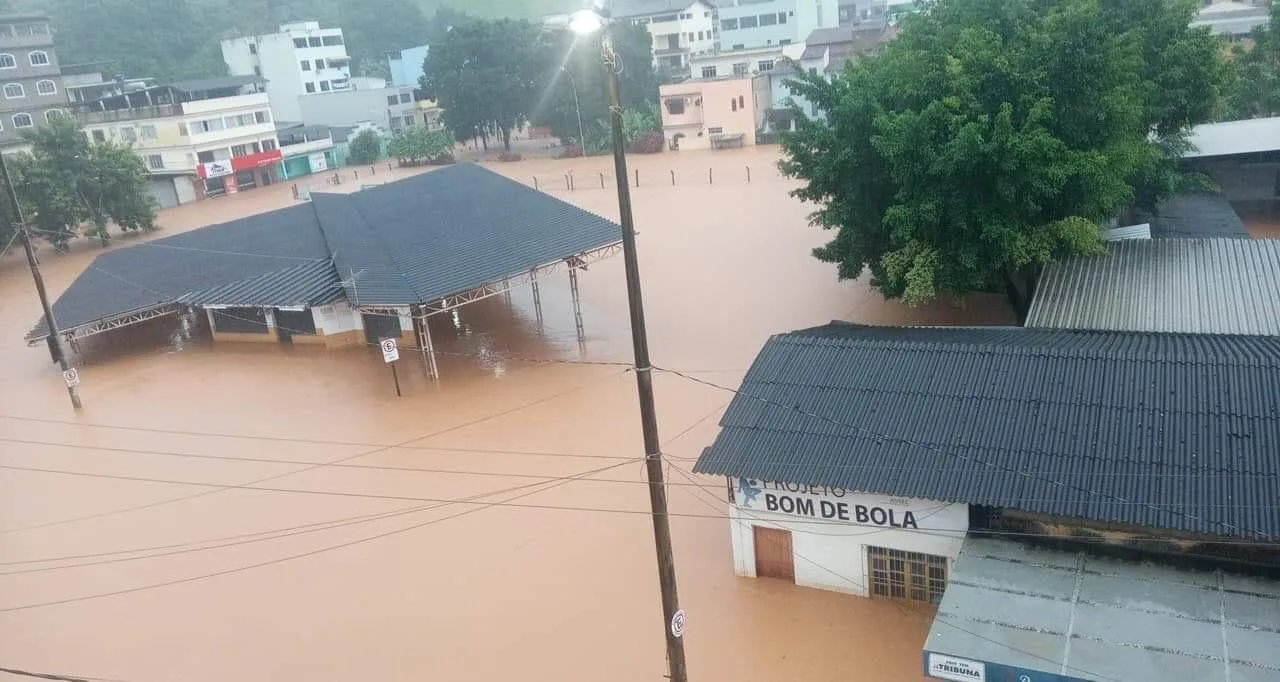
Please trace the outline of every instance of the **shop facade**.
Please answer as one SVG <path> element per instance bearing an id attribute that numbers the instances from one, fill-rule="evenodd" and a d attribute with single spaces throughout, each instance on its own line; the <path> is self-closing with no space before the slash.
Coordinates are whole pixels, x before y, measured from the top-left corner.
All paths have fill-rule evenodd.
<path id="1" fill-rule="evenodd" d="M 784 579 L 797 585 L 861 595 L 935 603 L 941 599 L 951 562 L 956 558 L 969 526 L 968 504 L 858 493 L 841 488 L 735 477 L 729 478 L 731 531 L 735 571 L 739 576 Z"/>
<path id="2" fill-rule="evenodd" d="M 201 198 L 234 194 L 243 191 L 273 184 L 279 181 L 279 165 L 283 157 L 279 148 L 222 160 L 205 161 L 197 166 L 197 176 L 201 182 L 197 183 L 197 188 L 203 192 Z"/>
<path id="3" fill-rule="evenodd" d="M 339 165 L 337 161 L 336 151 L 331 148 L 323 150 L 299 153 L 285 156 L 281 162 L 279 175 L 281 180 L 286 180 L 336 169 Z"/>

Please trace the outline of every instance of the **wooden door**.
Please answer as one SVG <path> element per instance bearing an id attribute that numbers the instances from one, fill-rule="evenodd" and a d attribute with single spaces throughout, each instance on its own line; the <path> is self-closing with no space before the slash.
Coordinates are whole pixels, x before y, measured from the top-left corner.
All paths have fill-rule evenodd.
<path id="1" fill-rule="evenodd" d="M 791 531 L 755 526 L 754 531 L 754 538 L 756 573 L 757 577 L 783 579 L 791 582 L 795 581 L 795 571 Z"/>

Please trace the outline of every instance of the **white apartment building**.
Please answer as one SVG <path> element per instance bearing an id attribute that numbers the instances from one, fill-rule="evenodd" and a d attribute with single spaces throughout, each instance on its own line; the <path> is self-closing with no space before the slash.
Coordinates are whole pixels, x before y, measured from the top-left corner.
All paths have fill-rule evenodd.
<path id="1" fill-rule="evenodd" d="M 204 198 L 275 183 L 282 157 L 269 97 L 263 90 L 264 80 L 255 76 L 226 76 L 118 92 L 98 100 L 73 104 L 75 118 L 91 139 L 131 145 L 151 172 L 151 192 L 161 207 L 169 207 Z"/>
<path id="2" fill-rule="evenodd" d="M 840 17 L 839 0 L 718 0 L 718 32 L 717 47 L 721 50 L 739 50 L 780 45 L 800 44 L 814 29 L 838 26 Z"/>
<path id="3" fill-rule="evenodd" d="M 712 0 L 615 0 L 612 9 L 614 18 L 632 22 L 646 27 L 652 37 L 655 65 L 658 69 L 680 72 L 688 70 L 690 57 L 711 52 L 716 49 L 716 8 Z"/>
<path id="4" fill-rule="evenodd" d="M 266 79 L 273 112 L 278 120 L 294 122 L 302 120 L 299 97 L 314 93 L 350 90 L 350 62 L 341 28 L 321 28 L 318 21 L 305 21 L 280 25 L 279 33 L 222 40 L 221 49 L 229 74 L 237 76 L 256 76 Z"/>

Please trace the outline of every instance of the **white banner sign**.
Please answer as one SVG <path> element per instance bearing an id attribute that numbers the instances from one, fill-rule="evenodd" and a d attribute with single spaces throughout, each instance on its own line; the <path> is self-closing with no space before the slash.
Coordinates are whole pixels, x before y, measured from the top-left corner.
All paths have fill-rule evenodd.
<path id="1" fill-rule="evenodd" d="M 933 653 L 928 653 L 928 669 L 927 674 L 931 677 L 959 682 L 985 682 L 985 663 Z"/>
<path id="2" fill-rule="evenodd" d="M 206 178 L 216 178 L 231 175 L 234 171 L 231 160 L 207 162 L 203 164 Z"/>
<path id="3" fill-rule="evenodd" d="M 313 153 L 308 157 L 311 170 L 313 173 L 328 170 L 327 159 L 324 153 Z"/>
<path id="4" fill-rule="evenodd" d="M 968 505 L 913 498 L 905 498 L 860 494 L 839 487 L 807 485 L 739 478 L 735 491 L 735 502 L 739 507 L 755 511 L 775 513 L 808 518 L 847 522 L 860 525 L 909 529 L 925 528 L 935 530 L 966 532 L 968 527 Z"/>

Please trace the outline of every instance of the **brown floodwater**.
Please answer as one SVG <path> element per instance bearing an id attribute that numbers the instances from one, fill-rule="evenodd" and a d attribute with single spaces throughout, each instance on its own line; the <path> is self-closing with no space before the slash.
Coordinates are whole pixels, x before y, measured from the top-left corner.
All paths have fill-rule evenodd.
<path id="1" fill-rule="evenodd" d="M 34 291 L 18 251 L 0 260 L 0 667 L 142 682 L 225 680 L 659 680 L 665 669 L 659 601 L 633 378 L 619 363 L 630 357 L 621 257 L 595 264 L 581 278 L 586 344 L 577 344 L 566 275 L 544 281 L 541 330 L 528 291 L 490 299 L 432 323 L 441 351 L 442 382 L 427 381 L 419 358 L 406 352 L 400 365 L 404 396 L 396 399 L 389 371 L 369 349 L 335 352 L 210 345 L 198 325 L 185 334 L 162 322 L 85 344 L 80 362 L 85 410 L 75 415 L 44 347 L 25 347 L 22 336 L 39 315 Z M 999 298 L 911 309 L 885 301 L 862 282 L 838 283 L 833 268 L 809 257 L 823 240 L 774 168 L 775 148 L 709 153 L 669 153 L 632 160 L 641 177 L 633 195 L 653 361 L 691 376 L 655 375 L 660 429 L 670 461 L 672 521 L 691 680 L 891 682 L 920 680 L 920 652 L 931 616 L 926 610 L 733 576 L 722 480 L 688 475 L 694 458 L 713 438 L 729 393 L 703 382 L 734 388 L 768 335 L 838 319 L 877 323 L 1007 324 L 1012 317 Z M 604 216 L 617 217 L 614 194 L 599 187 L 607 159 L 503 163 L 491 167 Z M 278 185 L 162 213 L 165 234 L 289 204 L 290 188 Z M 66 256 L 43 252 L 47 280 L 56 296 L 101 249 L 81 244 Z M 578 190 L 566 190 L 564 175 L 572 169 Z M 370 183 L 401 176 L 381 171 Z"/>

